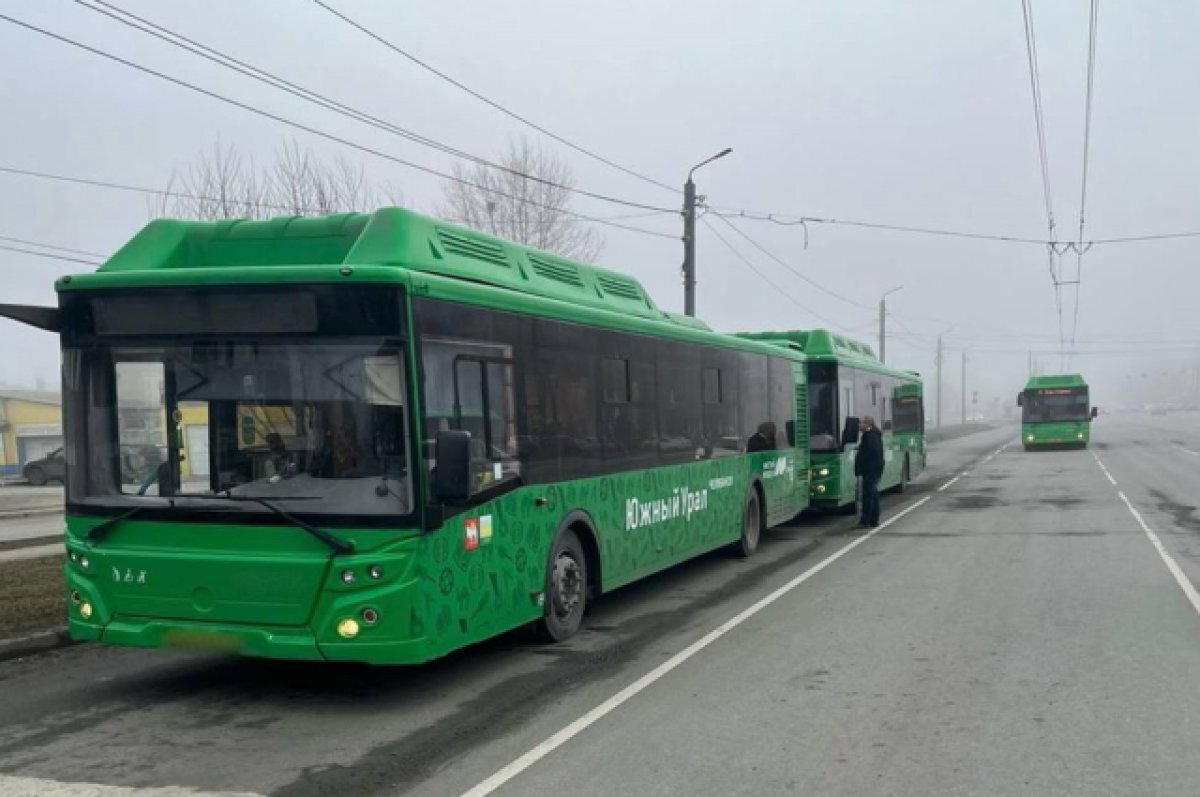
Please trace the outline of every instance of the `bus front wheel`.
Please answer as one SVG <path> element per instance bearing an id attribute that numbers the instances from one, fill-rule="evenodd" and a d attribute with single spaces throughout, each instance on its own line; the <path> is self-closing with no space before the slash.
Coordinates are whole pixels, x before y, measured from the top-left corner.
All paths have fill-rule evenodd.
<path id="1" fill-rule="evenodd" d="M 562 642 L 573 636 L 581 627 L 587 604 L 589 580 L 587 570 L 587 560 L 580 540 L 572 528 L 562 529 L 555 538 L 549 559 L 544 591 L 545 601 L 544 615 L 538 625 L 539 634 L 545 641 Z"/>

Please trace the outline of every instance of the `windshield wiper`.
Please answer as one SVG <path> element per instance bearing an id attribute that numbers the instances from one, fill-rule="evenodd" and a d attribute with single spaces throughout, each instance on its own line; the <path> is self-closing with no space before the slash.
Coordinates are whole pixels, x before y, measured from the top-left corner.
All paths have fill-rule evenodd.
<path id="1" fill-rule="evenodd" d="M 148 508 L 145 506 L 137 506 L 121 514 L 100 523 L 90 529 L 85 535 L 85 539 L 90 542 L 98 542 L 104 538 L 109 532 L 123 521 L 134 516 Z"/>
<path id="2" fill-rule="evenodd" d="M 355 545 L 294 516 L 265 499 L 253 496 L 237 495 L 226 493 L 177 496 L 180 498 L 255 503 L 265 508 L 324 543 L 336 553 L 341 554 L 349 554 L 355 550 Z M 321 496 L 288 496 L 286 500 L 319 500 Z"/>

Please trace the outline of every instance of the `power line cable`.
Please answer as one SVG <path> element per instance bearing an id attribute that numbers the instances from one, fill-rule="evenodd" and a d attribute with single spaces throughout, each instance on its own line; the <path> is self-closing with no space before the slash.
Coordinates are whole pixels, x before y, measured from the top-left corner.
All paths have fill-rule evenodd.
<path id="1" fill-rule="evenodd" d="M 1046 140 L 1043 105 L 1040 87 L 1040 69 L 1038 61 L 1031 0 L 1022 0 L 1025 40 L 1029 70 L 1036 136 L 1042 180 L 1043 194 L 1050 238 L 1053 242 L 1055 235 L 1055 221 L 1050 183 L 1050 172 Z"/>
<path id="2" fill-rule="evenodd" d="M 721 243 L 727 247 L 738 259 L 768 284 L 797 307 L 832 328 L 840 328 L 840 326 L 820 315 L 803 304 L 761 270 L 747 257 L 719 232 L 715 226 L 705 216 L 701 216 L 701 220 Z"/>
<path id="3" fill-rule="evenodd" d="M 391 155 L 380 150 L 287 118 L 198 86 L 77 41 L 5 15 L 0 14 L 2 20 L 93 54 L 153 76 L 241 109 L 288 126 L 403 166 L 532 206 L 554 211 L 583 220 L 590 221 L 651 236 L 674 240 L 678 236 L 615 222 L 605 221 L 560 207 L 539 203 L 447 173 Z M 619 199 L 609 198 L 613 203 L 656 210 L 667 210 L 627 202 Z"/>
<path id="4" fill-rule="evenodd" d="M 4 250 L 27 255 L 57 260 L 74 262 L 96 266 L 101 265 L 102 261 L 81 258 L 65 254 L 58 254 L 50 252 L 42 252 L 24 248 L 4 244 L 0 244 L 0 250 Z"/>
<path id="5" fill-rule="evenodd" d="M 399 126 L 287 80 L 276 75 L 102 0 L 75 0 L 78 5 L 226 68 L 326 109 L 418 144 L 493 169 L 544 185 L 602 201 L 615 201 L 628 206 L 659 212 L 675 212 L 668 208 L 641 204 L 557 182 L 492 161 Z"/>
<path id="6" fill-rule="evenodd" d="M 1081 176 L 1080 207 L 1078 237 L 1081 242 L 1084 237 L 1091 127 L 1098 18 L 1098 0 L 1091 0 L 1089 19 L 1089 44 L 1087 69 L 1082 171 Z M 1077 251 L 1077 263 L 1074 298 L 1074 308 L 1071 332 L 1071 346 L 1074 346 L 1078 323 L 1082 283 L 1082 269 L 1085 250 L 1080 247 Z"/>
<path id="7" fill-rule="evenodd" d="M 0 241 L 4 241 L 32 246 L 92 257 L 103 258 L 107 258 L 104 254 L 46 243 L 34 240 L 0 235 Z"/>
<path id="8" fill-rule="evenodd" d="M 1061 255 L 1056 244 L 1056 224 L 1053 207 L 1048 150 L 1046 143 L 1044 108 L 1040 86 L 1040 69 L 1037 53 L 1035 28 L 1033 19 L 1032 0 L 1021 0 L 1024 26 L 1024 39 L 1026 47 L 1038 153 L 1049 240 L 1047 244 L 1048 265 L 1054 291 L 1057 322 L 1059 330 L 1060 347 L 1066 347 L 1062 299 L 1062 282 L 1060 276 L 1060 268 L 1056 266 L 1056 259 L 1061 267 Z"/>
<path id="9" fill-rule="evenodd" d="M 312 1 L 329 13 L 397 54 L 507 116 L 584 155 L 628 175 L 676 194 L 680 193 L 677 188 L 647 176 L 613 161 L 563 137 L 494 101 L 420 59 L 341 12 L 321 0 Z"/>
<path id="10" fill-rule="evenodd" d="M 849 298 L 830 289 L 809 277 L 764 247 L 724 216 L 717 214 L 718 218 L 738 235 L 766 256 L 805 282 L 830 296 L 853 306 L 864 310 L 873 311 L 873 307 Z"/>
<path id="11" fill-rule="evenodd" d="M 743 218 L 748 220 L 766 222 L 782 226 L 800 226 L 806 228 L 809 224 L 845 226 L 887 231 L 969 239 L 1032 244 L 1043 246 L 1047 245 L 1047 240 L 995 234 L 977 233 L 958 230 L 903 225 L 781 213 L 745 210 L 719 206 L 711 206 L 715 214 L 729 218 Z"/>

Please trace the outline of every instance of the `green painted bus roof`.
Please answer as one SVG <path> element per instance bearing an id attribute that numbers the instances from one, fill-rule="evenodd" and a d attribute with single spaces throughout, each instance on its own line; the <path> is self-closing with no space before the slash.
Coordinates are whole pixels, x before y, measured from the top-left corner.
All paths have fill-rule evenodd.
<path id="1" fill-rule="evenodd" d="M 303 271 L 306 266 L 378 266 L 439 275 L 697 329 L 709 329 L 702 321 L 659 310 L 638 280 L 617 272 L 575 261 L 398 208 L 384 208 L 369 214 L 352 213 L 318 217 L 283 217 L 262 221 L 240 220 L 196 222 L 167 219 L 153 220 L 92 274 L 59 283 L 62 289 L 182 284 L 194 284 L 202 269 L 211 283 L 239 283 L 261 281 L 264 269 L 280 267 Z"/>
<path id="2" fill-rule="evenodd" d="M 345 214 L 322 217 L 285 217 L 262 221 L 235 220 L 192 222 L 167 219 L 153 220 L 93 273 L 59 277 L 55 286 L 60 291 L 314 283 L 325 282 L 405 285 L 413 294 L 638 333 L 762 353 L 780 353 L 770 343 L 716 332 L 699 319 L 658 309 L 639 283 L 627 276 L 452 225 L 399 208 L 385 208 L 369 214 Z M 806 358 L 794 345 L 786 355 L 794 361 Z"/>
<path id="3" fill-rule="evenodd" d="M 1029 377 L 1025 390 L 1048 388 L 1085 387 L 1088 385 L 1080 374 L 1059 374 L 1057 375 L 1046 375 Z"/>
<path id="4" fill-rule="evenodd" d="M 789 344 L 798 348 L 812 361 L 831 361 L 911 379 L 921 379 L 917 372 L 890 368 L 878 360 L 871 346 L 825 329 L 811 329 L 742 333 L 738 333 L 739 337 L 782 345 Z"/>

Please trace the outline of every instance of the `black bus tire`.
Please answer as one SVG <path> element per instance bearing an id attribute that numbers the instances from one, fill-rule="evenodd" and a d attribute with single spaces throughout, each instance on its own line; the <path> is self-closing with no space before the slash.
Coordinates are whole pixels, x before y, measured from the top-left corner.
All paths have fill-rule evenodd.
<path id="1" fill-rule="evenodd" d="M 572 637 L 580 628 L 587 608 L 589 583 L 586 554 L 576 533 L 571 528 L 564 528 L 555 536 L 548 561 L 544 589 L 544 613 L 536 628 L 538 635 L 543 641 L 562 642 Z"/>
<path id="2" fill-rule="evenodd" d="M 730 548 L 731 553 L 740 558 L 748 558 L 755 553 L 761 540 L 763 525 L 763 516 L 762 505 L 757 491 L 752 485 L 747 491 L 741 519 L 741 534 L 738 540 Z"/>
<path id="3" fill-rule="evenodd" d="M 902 494 L 905 492 L 910 480 L 910 466 L 908 457 L 906 454 L 902 467 L 901 479 L 895 489 L 895 493 Z"/>

